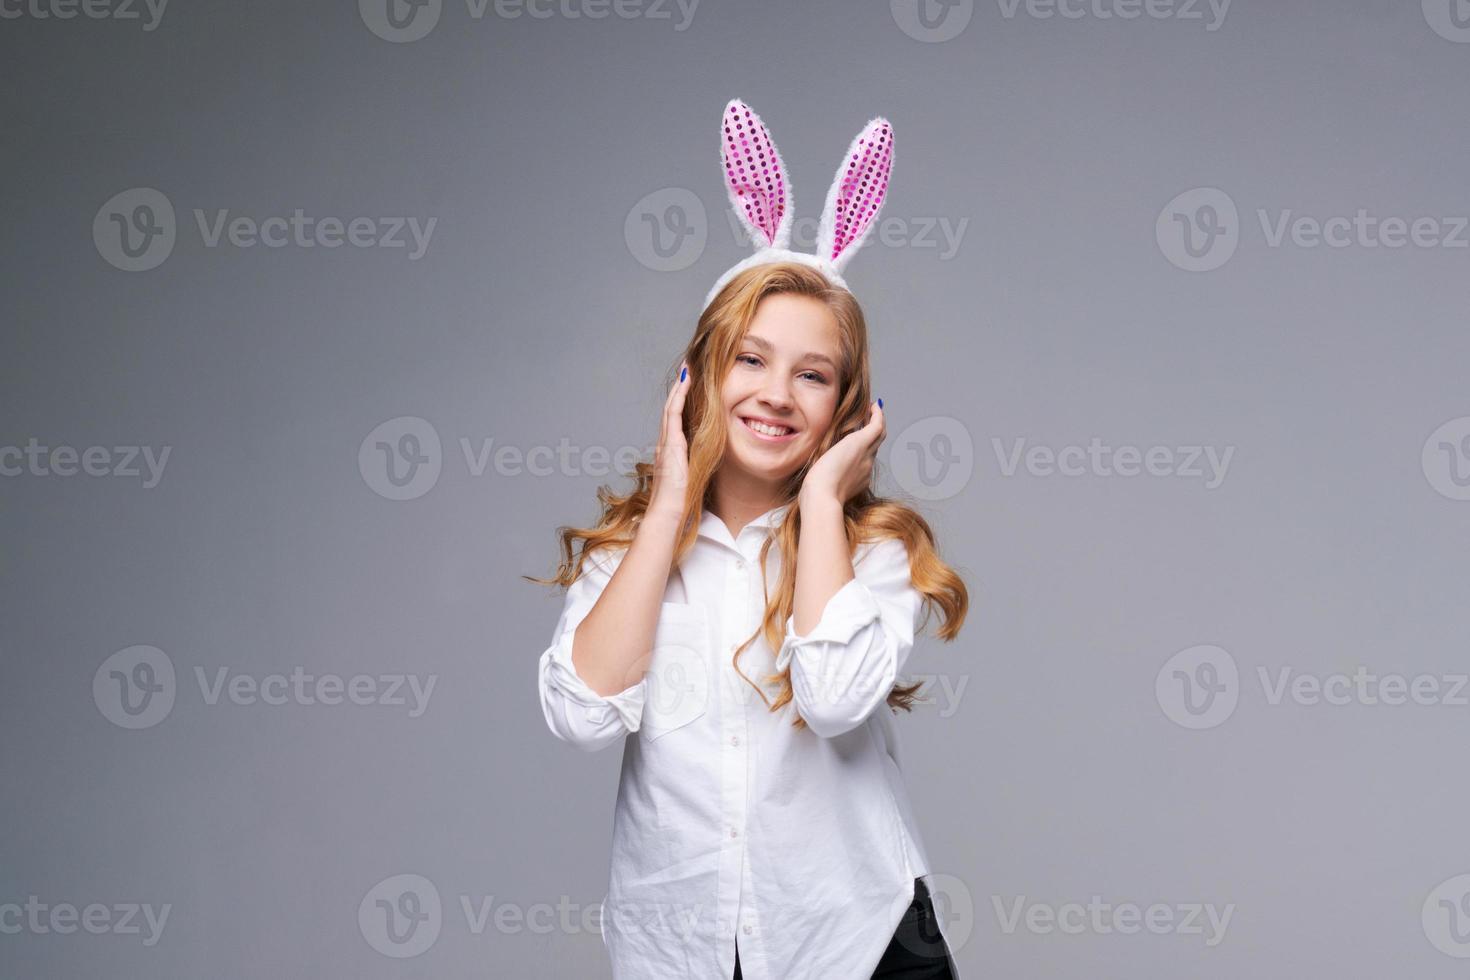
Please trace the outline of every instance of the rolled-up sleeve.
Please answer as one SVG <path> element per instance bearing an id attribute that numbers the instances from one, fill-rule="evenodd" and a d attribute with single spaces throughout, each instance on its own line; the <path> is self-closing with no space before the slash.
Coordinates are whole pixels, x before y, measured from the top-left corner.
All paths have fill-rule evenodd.
<path id="1" fill-rule="evenodd" d="M 854 577 L 829 599 L 817 623 L 805 637 L 796 635 L 793 616 L 787 618 L 784 640 L 774 665 L 779 673 L 789 666 L 794 701 L 807 726 L 820 737 L 831 738 L 854 729 L 868 719 L 887 698 L 912 649 L 923 597 L 912 585 L 906 546 L 899 539 L 884 539 L 859 552 L 854 564 Z"/>
<path id="2" fill-rule="evenodd" d="M 538 672 L 540 701 L 547 724 L 555 736 L 586 751 L 596 751 L 639 729 L 646 695 L 644 679 L 619 692 L 608 696 L 599 695 L 576 673 L 572 659 L 572 648 L 576 630 L 598 599 L 626 551 L 601 548 L 588 555 L 583 567 L 583 573 L 567 590 L 562 612 L 550 646 L 541 655 Z"/>

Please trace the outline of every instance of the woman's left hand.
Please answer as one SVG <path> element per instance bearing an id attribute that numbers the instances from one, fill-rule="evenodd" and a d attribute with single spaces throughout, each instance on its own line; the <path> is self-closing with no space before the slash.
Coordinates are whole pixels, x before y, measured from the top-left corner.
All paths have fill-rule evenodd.
<path id="1" fill-rule="evenodd" d="M 872 405 L 870 417 L 866 425 L 842 438 L 831 447 L 812 465 L 804 479 L 800 495 L 801 502 L 827 502 L 834 501 L 840 505 L 870 485 L 877 449 L 885 433 L 884 410 L 876 402 Z"/>

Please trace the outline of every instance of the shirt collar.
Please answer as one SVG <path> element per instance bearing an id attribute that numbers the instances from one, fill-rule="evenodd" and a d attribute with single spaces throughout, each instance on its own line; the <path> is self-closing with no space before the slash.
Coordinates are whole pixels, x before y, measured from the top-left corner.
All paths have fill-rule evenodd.
<path id="1" fill-rule="evenodd" d="M 731 540 L 728 528 L 720 518 L 706 508 L 702 510 L 698 533 L 699 535 L 727 542 Z M 788 502 L 770 510 L 752 519 L 745 527 L 763 527 L 770 528 L 780 524 L 792 505 Z"/>

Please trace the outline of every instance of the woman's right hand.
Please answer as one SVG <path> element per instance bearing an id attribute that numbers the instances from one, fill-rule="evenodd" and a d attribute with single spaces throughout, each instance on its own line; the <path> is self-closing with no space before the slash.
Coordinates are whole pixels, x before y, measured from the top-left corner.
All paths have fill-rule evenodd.
<path id="1" fill-rule="evenodd" d="M 685 396 L 690 384 L 687 365 L 681 365 L 680 377 L 673 385 L 664 406 L 648 506 L 638 531 L 593 606 L 574 632 L 572 656 L 573 669 L 597 694 L 605 697 L 625 690 L 645 676 L 654 646 L 660 611 L 683 527 L 688 471 L 688 451 L 682 425 Z"/>
<path id="2" fill-rule="evenodd" d="M 663 410 L 660 434 L 654 461 L 654 477 L 647 514 L 671 519 L 682 526 L 688 482 L 688 448 L 683 429 L 683 413 L 686 395 L 691 381 L 686 363 L 681 366 L 680 378 L 673 383 Z"/>

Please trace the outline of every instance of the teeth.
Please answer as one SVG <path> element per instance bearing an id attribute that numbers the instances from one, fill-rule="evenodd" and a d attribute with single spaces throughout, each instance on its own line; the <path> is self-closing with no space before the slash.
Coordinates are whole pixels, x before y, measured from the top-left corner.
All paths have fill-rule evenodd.
<path id="1" fill-rule="evenodd" d="M 781 436 L 787 434 L 791 431 L 788 427 L 773 426 L 755 420 L 747 419 L 746 424 L 759 433 L 774 436 Z"/>

